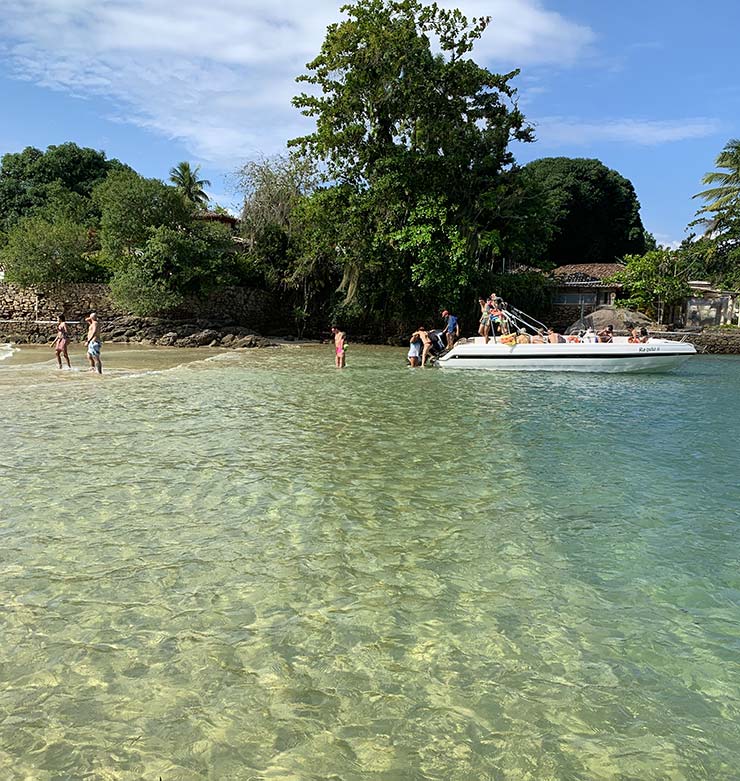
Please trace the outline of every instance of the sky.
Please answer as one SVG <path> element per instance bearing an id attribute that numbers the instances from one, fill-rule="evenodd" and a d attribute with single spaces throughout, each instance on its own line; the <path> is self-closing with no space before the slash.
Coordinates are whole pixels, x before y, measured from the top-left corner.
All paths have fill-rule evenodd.
<path id="1" fill-rule="evenodd" d="M 132 166 L 143 175 L 167 180 L 169 169 L 183 159 L 202 166 L 201 173 L 213 183 L 208 193 L 220 204 L 238 209 L 239 197 L 233 188 L 233 172 L 245 162 L 283 151 L 288 139 L 311 131 L 312 124 L 291 106 L 291 97 L 301 91 L 295 79 L 319 50 L 328 24 L 341 20 L 340 3 L 325 0 L 0 0 L 0 154 L 70 141 L 100 149 Z M 691 196 L 702 189 L 701 179 L 729 139 L 740 137 L 740 60 L 737 56 L 740 4 L 735 0 L 694 3 L 663 0 L 623 0 L 619 3 L 588 0 L 444 0 L 440 5 L 459 8 L 469 16 L 491 15 L 491 23 L 471 56 L 494 71 L 522 70 L 515 81 L 520 107 L 536 130 L 537 143 L 516 146 L 515 153 L 520 163 L 549 156 L 596 157 L 632 181 L 641 203 L 643 222 L 663 245 L 679 242 L 699 205 Z"/>

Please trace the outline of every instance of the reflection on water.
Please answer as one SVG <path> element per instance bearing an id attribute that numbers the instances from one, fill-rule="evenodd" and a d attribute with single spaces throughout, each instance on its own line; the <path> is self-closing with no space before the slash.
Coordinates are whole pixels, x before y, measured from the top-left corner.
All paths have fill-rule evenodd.
<path id="1" fill-rule="evenodd" d="M 737 394 L 740 360 L 700 358 L 678 375 L 615 377 L 406 370 L 400 350 L 354 347 L 346 371 L 334 371 L 331 348 L 293 347 L 267 351 L 106 350 L 106 376 L 56 372 L 47 350 L 22 349 L 0 368 L 0 543 L 4 576 L 0 584 L 0 777 L 15 779 L 480 779 L 733 779 L 740 753 L 740 577 L 738 573 Z"/>

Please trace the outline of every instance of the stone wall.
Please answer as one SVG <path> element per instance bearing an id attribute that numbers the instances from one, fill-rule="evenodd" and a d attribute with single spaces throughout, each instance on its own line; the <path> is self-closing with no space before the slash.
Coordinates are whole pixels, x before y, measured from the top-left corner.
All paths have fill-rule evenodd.
<path id="1" fill-rule="evenodd" d="M 700 333 L 689 334 L 685 340 L 693 344 L 699 353 L 706 354 L 740 354 L 740 329 L 718 329 L 707 329 Z M 674 340 L 681 340 L 686 335 L 680 332 L 676 334 L 661 334 L 662 337 Z"/>
<path id="2" fill-rule="evenodd" d="M 58 313 L 63 313 L 68 321 L 81 320 L 93 310 L 97 313 L 101 321 L 111 320 L 128 314 L 112 302 L 108 286 L 104 284 L 76 284 L 64 286 L 55 291 L 43 291 L 31 289 L 23 289 L 4 283 L 0 283 L 0 321 L 13 321 L 12 325 L 31 324 L 37 321 L 56 321 Z M 243 288 L 232 287 L 219 290 L 208 296 L 200 297 L 189 296 L 177 310 L 168 314 L 169 318 L 187 320 L 205 320 L 216 323 L 233 323 L 263 333 L 288 333 L 292 331 L 292 321 L 286 316 L 285 309 L 278 297 L 265 291 Z M 11 330 L 11 323 L 4 323 L 2 331 Z"/>
<path id="3" fill-rule="evenodd" d="M 107 285 L 90 283 L 63 286 L 53 291 L 19 288 L 10 284 L 0 283 L 0 320 L 34 321 L 39 320 L 56 320 L 58 313 L 64 313 L 67 320 L 80 320 L 92 311 L 97 312 L 101 319 L 108 319 L 125 313 L 113 304 Z"/>

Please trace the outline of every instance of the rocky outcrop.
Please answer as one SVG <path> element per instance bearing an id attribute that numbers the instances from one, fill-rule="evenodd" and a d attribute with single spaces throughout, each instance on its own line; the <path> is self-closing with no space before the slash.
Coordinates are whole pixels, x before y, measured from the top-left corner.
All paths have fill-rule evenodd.
<path id="1" fill-rule="evenodd" d="M 103 341 L 113 343 L 137 343 L 173 347 L 203 347 L 256 348 L 276 346 L 274 342 L 256 334 L 252 330 L 230 323 L 217 323 L 201 320 L 190 321 L 159 318 L 144 318 L 125 316 L 101 321 Z M 55 325 L 40 323 L 0 323 L 0 342 L 29 343 L 51 343 L 56 335 Z M 85 324 L 70 324 L 69 328 L 73 341 L 83 341 L 86 334 Z"/>

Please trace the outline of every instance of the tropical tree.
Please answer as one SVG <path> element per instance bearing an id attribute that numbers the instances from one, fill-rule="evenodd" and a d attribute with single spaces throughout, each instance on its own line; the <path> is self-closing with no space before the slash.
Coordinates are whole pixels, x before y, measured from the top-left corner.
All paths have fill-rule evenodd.
<path id="1" fill-rule="evenodd" d="M 547 259 L 556 265 L 584 262 L 613 262 L 627 254 L 643 254 L 646 249 L 646 234 L 640 216 L 640 205 L 631 182 L 596 159 L 557 157 L 536 160 L 526 165 L 523 170 L 532 184 L 537 186 L 547 207 L 546 219 L 550 221 L 551 231 L 544 252 Z"/>
<path id="2" fill-rule="evenodd" d="M 103 152 L 69 143 L 49 147 L 45 151 L 29 146 L 21 152 L 5 154 L 0 161 L 0 229 L 8 230 L 19 220 L 45 208 L 51 200 L 58 200 L 68 194 L 75 199 L 88 201 L 95 186 L 104 180 L 110 172 L 123 169 L 132 170 L 115 159 L 108 160 Z"/>
<path id="3" fill-rule="evenodd" d="M 726 170 L 709 172 L 702 178 L 702 182 L 710 187 L 698 193 L 692 197 L 703 199 L 707 203 L 697 212 L 698 220 L 707 226 L 710 232 L 721 232 L 728 229 L 732 222 L 740 222 L 740 139 L 731 139 L 716 159 L 715 164 L 718 168 Z"/>
<path id="4" fill-rule="evenodd" d="M 315 190 L 319 177 L 314 160 L 294 154 L 288 154 L 251 161 L 242 166 L 236 173 L 236 182 L 244 197 L 241 218 L 241 234 L 253 247 L 260 235 L 278 230 L 289 236 L 293 228 L 293 215 L 301 200 Z"/>
<path id="5" fill-rule="evenodd" d="M 7 235 L 5 244 L 0 251 L 0 264 L 4 265 L 7 281 L 23 287 L 53 288 L 66 283 L 99 280 L 105 277 L 106 271 L 95 264 L 96 239 L 86 227 L 65 217 L 38 214 L 23 218 L 12 227 Z"/>
<path id="6" fill-rule="evenodd" d="M 183 161 L 170 170 L 170 175 L 169 180 L 181 194 L 187 203 L 197 208 L 204 208 L 208 205 L 209 198 L 203 187 L 211 187 L 211 181 L 204 179 L 199 179 L 200 165 L 192 168 L 189 162 Z"/>
<path id="7" fill-rule="evenodd" d="M 104 260 L 111 269 L 118 269 L 126 265 L 139 252 L 150 236 L 151 229 L 166 226 L 174 229 L 189 224 L 191 212 L 177 190 L 156 179 L 146 179 L 129 170 L 113 173 L 94 190 L 93 198 L 101 212 L 100 235 Z"/>
<path id="8" fill-rule="evenodd" d="M 641 256 L 635 255 L 625 256 L 625 269 L 610 279 L 622 285 L 621 297 L 624 306 L 638 310 L 660 321 L 665 311 L 676 304 L 680 304 L 691 291 L 688 283 L 693 267 L 689 257 L 684 253 L 668 249 L 650 250 Z"/>
<path id="9" fill-rule="evenodd" d="M 516 104 L 516 92 L 511 83 L 518 71 L 500 75 L 479 66 L 468 56 L 488 25 L 489 18 L 466 19 L 459 10 L 448 10 L 414 0 L 361 0 L 341 7 L 348 19 L 329 26 L 321 51 L 298 80 L 320 89 L 294 97 L 294 105 L 317 122 L 315 131 L 289 143 L 325 166 L 328 180 L 340 187 L 348 210 L 337 217 L 347 223 L 336 227 L 346 238 L 337 244 L 336 259 L 344 268 L 343 288 L 350 304 L 352 293 L 384 319 L 410 308 L 427 307 L 437 299 L 464 296 L 475 285 L 486 248 L 479 230 L 482 192 L 490 191 L 514 159 L 508 148 L 510 140 L 532 141 L 532 134 Z M 348 226 L 357 226 L 360 235 L 346 235 Z"/>
<path id="10" fill-rule="evenodd" d="M 165 225 L 149 228 L 147 241 L 125 265 L 117 269 L 111 281 L 111 295 L 117 303 L 136 314 L 145 316 L 169 311 L 181 304 L 186 294 L 203 294 L 221 285 L 234 283 L 236 267 L 229 229 L 222 225 L 205 225 L 194 222 L 189 227 L 175 228 Z"/>

